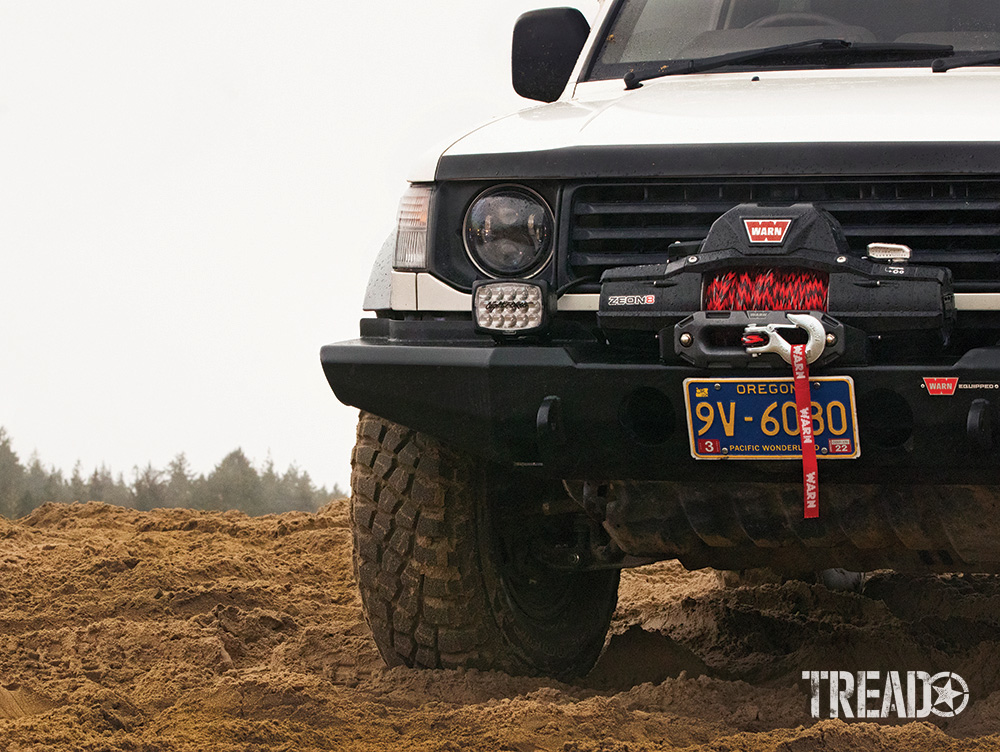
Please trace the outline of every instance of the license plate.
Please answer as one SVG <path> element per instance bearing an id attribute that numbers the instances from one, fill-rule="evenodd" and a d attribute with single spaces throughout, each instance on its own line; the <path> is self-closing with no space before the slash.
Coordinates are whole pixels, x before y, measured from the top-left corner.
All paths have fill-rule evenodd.
<path id="1" fill-rule="evenodd" d="M 692 456 L 697 459 L 802 459 L 793 379 L 789 378 L 740 378 L 706 379 L 686 379 L 684 383 L 687 418 Z M 849 377 L 820 377 L 810 379 L 814 436 L 817 457 L 825 459 L 853 459 L 860 456 L 853 380 Z"/>

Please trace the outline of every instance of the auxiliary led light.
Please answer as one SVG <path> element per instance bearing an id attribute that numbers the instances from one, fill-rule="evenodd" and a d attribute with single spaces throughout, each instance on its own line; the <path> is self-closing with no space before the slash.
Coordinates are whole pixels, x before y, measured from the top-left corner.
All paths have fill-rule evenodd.
<path id="1" fill-rule="evenodd" d="M 548 294 L 547 285 L 543 282 L 507 281 L 478 282 L 473 288 L 473 311 L 477 328 L 489 332 L 515 335 L 536 332 L 546 325 L 546 305 Z"/>

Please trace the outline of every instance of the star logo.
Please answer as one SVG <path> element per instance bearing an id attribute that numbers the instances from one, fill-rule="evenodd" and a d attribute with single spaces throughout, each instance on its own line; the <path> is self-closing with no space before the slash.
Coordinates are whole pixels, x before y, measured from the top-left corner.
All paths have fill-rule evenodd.
<path id="1" fill-rule="evenodd" d="M 952 672 L 940 672 L 930 678 L 929 683 L 935 694 L 932 710 L 934 714 L 943 717 L 954 717 L 965 709 L 969 701 L 969 687 L 963 678 Z"/>

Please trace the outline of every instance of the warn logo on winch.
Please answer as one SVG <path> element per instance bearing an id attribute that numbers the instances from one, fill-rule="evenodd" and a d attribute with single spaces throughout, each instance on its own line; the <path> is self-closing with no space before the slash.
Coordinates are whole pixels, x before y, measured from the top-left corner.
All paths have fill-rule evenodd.
<path id="1" fill-rule="evenodd" d="M 792 221 L 791 219 L 743 219 L 750 243 L 759 243 L 782 244 Z"/>

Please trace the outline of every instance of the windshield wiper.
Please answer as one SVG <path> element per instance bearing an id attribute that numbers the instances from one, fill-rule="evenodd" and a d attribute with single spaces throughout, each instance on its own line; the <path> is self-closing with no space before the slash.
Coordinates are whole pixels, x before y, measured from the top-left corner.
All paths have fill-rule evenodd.
<path id="1" fill-rule="evenodd" d="M 932 71 L 936 73 L 945 72 L 954 68 L 987 64 L 1000 65 L 1000 52 L 991 52 L 980 55 L 955 58 L 949 60 L 937 59 L 932 62 Z"/>
<path id="2" fill-rule="evenodd" d="M 790 51 L 844 52 L 848 51 L 862 55 L 883 53 L 912 55 L 918 57 L 924 57 L 952 53 L 955 49 L 950 45 L 911 43 L 858 43 L 836 38 L 820 38 L 793 43 L 742 51 L 695 59 L 682 59 L 671 61 L 654 71 L 646 74 L 627 73 L 624 78 L 626 90 L 639 88 L 643 81 L 673 75 L 696 73 L 731 65 L 736 65 Z"/>

